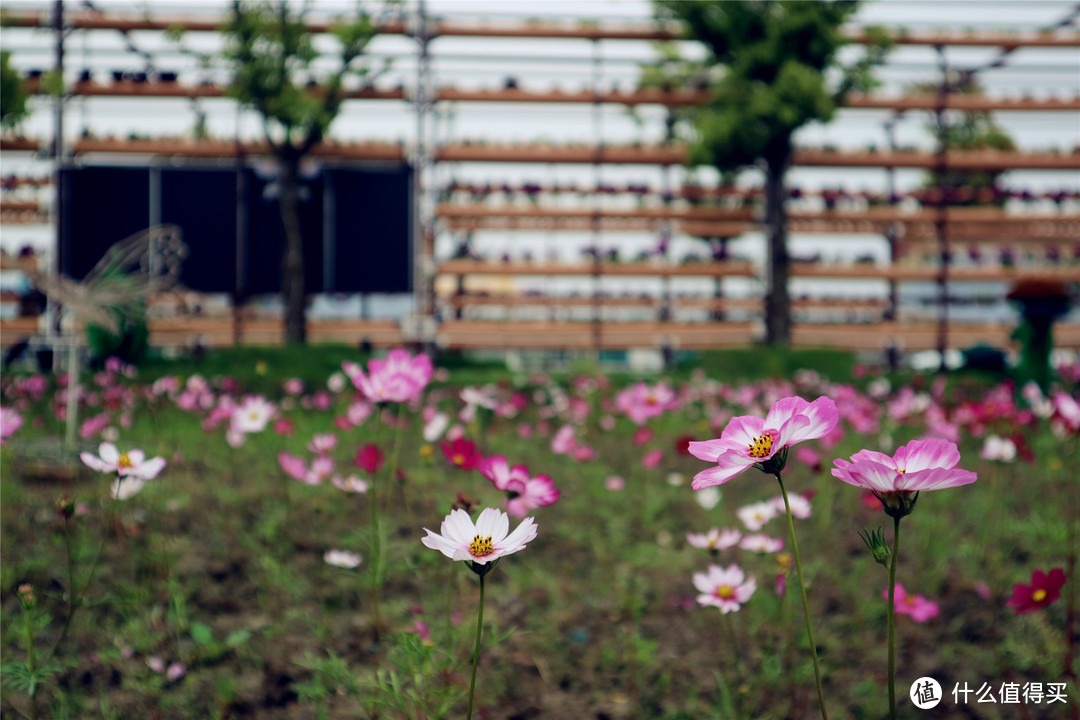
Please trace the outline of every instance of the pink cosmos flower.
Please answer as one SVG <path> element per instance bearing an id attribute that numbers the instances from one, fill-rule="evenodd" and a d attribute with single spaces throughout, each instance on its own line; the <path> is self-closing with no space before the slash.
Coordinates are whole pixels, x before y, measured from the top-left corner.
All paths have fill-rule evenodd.
<path id="1" fill-rule="evenodd" d="M 531 476 L 526 466 L 522 465 L 509 466 L 507 459 L 502 456 L 493 456 L 481 460 L 476 467 L 483 476 L 492 482 L 496 489 L 507 493 L 508 497 L 506 508 L 509 514 L 517 518 L 525 517 L 531 509 L 550 505 L 558 500 L 560 493 L 549 476 L 545 475 Z"/>
<path id="2" fill-rule="evenodd" d="M 643 468 L 650 469 L 657 467 L 661 462 L 663 458 L 663 454 L 661 450 L 657 449 L 653 449 L 645 454 L 642 459 Z"/>
<path id="3" fill-rule="evenodd" d="M 281 451 L 278 456 L 280 466 L 289 476 L 311 486 L 319 485 L 334 472 L 334 461 L 326 456 L 316 457 L 312 462 L 310 467 L 300 458 Z"/>
<path id="4" fill-rule="evenodd" d="M 939 614 L 939 605 L 928 600 L 923 595 L 909 595 L 900 583 L 896 583 L 894 601 L 895 613 L 909 615 L 917 622 L 925 622 Z M 888 600 L 888 587 L 882 590 L 882 597 Z"/>
<path id="5" fill-rule="evenodd" d="M 0 444 L 6 444 L 6 440 L 18 430 L 22 426 L 23 422 L 22 415 L 17 411 L 11 408 L 0 407 Z"/>
<path id="6" fill-rule="evenodd" d="M 605 481 L 605 487 L 607 490 L 615 492 L 623 490 L 625 487 L 625 480 L 619 476 L 611 475 Z"/>
<path id="7" fill-rule="evenodd" d="M 337 436 L 332 433 L 316 433 L 313 437 L 311 442 L 307 446 L 309 451 L 319 455 L 324 455 L 328 453 L 336 447 L 338 440 Z"/>
<path id="8" fill-rule="evenodd" d="M 509 520 L 507 514 L 494 508 L 485 508 L 474 523 L 467 512 L 462 509 L 453 510 L 442 522 L 439 535 L 424 527 L 427 535 L 420 540 L 426 547 L 437 550 L 452 560 L 470 561 L 475 565 L 484 565 L 495 561 L 503 556 L 515 553 L 525 548 L 528 543 L 536 537 L 537 527 L 532 517 L 526 517 L 513 532 L 509 534 Z"/>
<path id="9" fill-rule="evenodd" d="M 564 425 L 556 434 L 551 443 L 551 450 L 556 454 L 571 454 L 576 446 L 575 431 L 573 425 Z"/>
<path id="10" fill-rule="evenodd" d="M 1062 568 L 1054 568 L 1048 574 L 1040 570 L 1035 570 L 1032 575 L 1030 584 L 1018 584 L 1014 585 L 1012 597 L 1007 601 L 1007 606 L 1015 608 L 1014 614 L 1030 612 L 1043 608 L 1057 600 L 1060 596 L 1060 592 L 1066 583 L 1066 579 Z"/>
<path id="11" fill-rule="evenodd" d="M 773 538 L 767 535 L 761 534 L 754 534 L 743 537 L 739 544 L 740 548 L 751 552 L 764 553 L 780 552 L 784 545 L 783 539 Z"/>
<path id="12" fill-rule="evenodd" d="M 725 569 L 712 564 L 707 572 L 693 574 L 693 583 L 701 594 L 696 598 L 699 605 L 717 607 L 725 614 L 739 610 L 742 604 L 745 604 L 756 590 L 756 581 L 752 578 L 747 580 L 744 573 L 738 566 L 734 564 Z"/>
<path id="13" fill-rule="evenodd" d="M 736 515 L 750 531 L 755 532 L 759 530 L 770 520 L 774 518 L 779 514 L 785 512 L 782 505 L 779 512 L 773 503 L 767 501 L 751 504 L 738 509 Z"/>
<path id="14" fill-rule="evenodd" d="M 293 421 L 285 418 L 280 418 L 274 422 L 273 428 L 275 433 L 281 436 L 291 436 L 294 431 L 294 425 Z"/>
<path id="15" fill-rule="evenodd" d="M 111 443 L 105 442 L 100 444 L 98 457 L 86 451 L 80 454 L 80 458 L 89 468 L 106 473 L 117 473 L 120 478 L 135 477 L 144 480 L 154 479 L 167 464 L 163 457 L 156 457 L 148 460 L 142 450 L 135 449 L 122 453 Z"/>
<path id="16" fill-rule="evenodd" d="M 108 413 L 102 413 L 86 419 L 81 425 L 79 431 L 79 436 L 83 439 L 88 439 L 101 432 L 109 425 L 111 419 Z"/>
<path id="17" fill-rule="evenodd" d="M 372 402 L 406 402 L 418 396 L 430 381 L 433 369 L 430 359 L 425 355 L 421 354 L 414 357 L 406 350 L 398 348 L 390 351 L 385 360 L 373 359 L 369 361 L 367 374 L 355 363 L 347 362 L 343 363 L 343 369 L 354 385 L 358 389 Z"/>
<path id="18" fill-rule="evenodd" d="M 697 548 L 717 551 L 726 549 L 736 546 L 741 538 L 741 534 L 738 530 L 732 529 L 726 529 L 722 531 L 716 528 L 712 528 L 705 533 L 694 534 L 689 532 L 686 536 L 687 542 L 693 547 Z"/>
<path id="19" fill-rule="evenodd" d="M 635 431 L 632 437 L 633 444 L 637 446 L 642 446 L 650 442 L 654 436 L 654 432 L 648 427 L 638 427 Z"/>
<path id="20" fill-rule="evenodd" d="M 674 408 L 678 405 L 675 392 L 662 381 L 652 388 L 643 382 L 638 382 L 633 386 L 622 391 L 616 396 L 616 407 L 637 425 L 641 425 L 651 418 L 661 415 L 667 410 Z"/>
<path id="21" fill-rule="evenodd" d="M 976 472 L 955 468 L 961 457 L 955 443 L 942 439 L 912 440 L 891 457 L 879 452 L 863 450 L 851 456 L 851 462 L 836 458 L 831 474 L 844 482 L 870 490 L 881 500 L 887 513 L 894 516 L 897 512 L 902 516 L 911 512 L 919 492 L 960 486 L 976 482 Z"/>
<path id="22" fill-rule="evenodd" d="M 293 378 L 286 381 L 283 386 L 286 393 L 296 396 L 301 394 L 304 389 L 304 384 L 302 380 L 298 378 Z"/>
<path id="23" fill-rule="evenodd" d="M 166 676 L 169 682 L 175 682 L 184 677 L 186 673 L 186 668 L 181 662 L 173 662 L 168 667 L 166 671 Z"/>
<path id="24" fill-rule="evenodd" d="M 795 443 L 825 437 L 835 428 L 839 418 L 835 403 L 830 398 L 822 396 L 811 403 L 795 395 L 783 399 L 774 404 L 765 419 L 752 416 L 736 416 L 727 425 L 718 439 L 689 443 L 689 453 L 700 459 L 717 463 L 716 467 L 708 469 L 696 475 L 692 483 L 694 490 L 725 483 L 751 466 L 757 466 L 765 472 L 779 472 L 785 462 L 788 448 Z"/>

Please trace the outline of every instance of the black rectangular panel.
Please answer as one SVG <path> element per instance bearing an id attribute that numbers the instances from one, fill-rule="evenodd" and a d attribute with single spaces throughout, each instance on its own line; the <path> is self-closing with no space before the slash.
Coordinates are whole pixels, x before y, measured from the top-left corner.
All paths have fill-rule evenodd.
<path id="1" fill-rule="evenodd" d="M 149 173 L 147 167 L 85 167 L 64 169 L 61 174 L 63 196 L 61 246 L 59 250 L 59 262 L 60 272 L 76 279 L 82 279 L 115 243 L 147 228 L 149 224 Z"/>
<path id="2" fill-rule="evenodd" d="M 408 166 L 383 169 L 331 169 L 335 205 L 334 220 L 336 225 L 334 275 L 331 287 L 337 292 L 404 293 L 412 291 L 411 248 L 410 238 L 412 223 L 412 173 Z"/>
<path id="3" fill-rule="evenodd" d="M 179 226 L 189 253 L 182 266 L 181 283 L 191 290 L 212 293 L 233 293 L 236 281 L 237 241 L 236 170 L 227 168 L 169 168 L 161 170 L 161 223 Z"/>

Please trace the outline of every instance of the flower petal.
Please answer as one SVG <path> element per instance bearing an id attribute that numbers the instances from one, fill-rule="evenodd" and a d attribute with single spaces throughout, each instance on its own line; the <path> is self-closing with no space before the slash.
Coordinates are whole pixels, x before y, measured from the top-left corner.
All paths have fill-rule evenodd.
<path id="1" fill-rule="evenodd" d="M 799 427 L 797 431 L 790 436 L 786 444 L 792 444 L 806 440 L 819 439 L 829 435 L 836 427 L 839 420 L 839 415 L 835 403 L 831 398 L 822 396 L 805 406 L 799 415 L 806 418 L 807 422 Z"/>
<path id="2" fill-rule="evenodd" d="M 747 456 L 745 464 L 738 464 L 732 461 L 727 464 L 709 468 L 695 475 L 691 484 L 693 491 L 717 485 L 724 484 L 754 464 L 755 460 Z M 723 457 L 735 454 L 731 451 L 727 451 Z"/>
<path id="3" fill-rule="evenodd" d="M 770 429 L 779 430 L 782 425 L 793 417 L 803 414 L 804 410 L 808 407 L 809 403 L 801 397 L 795 396 L 791 396 L 780 400 L 773 405 L 769 411 L 764 421 L 764 427 Z"/>
<path id="4" fill-rule="evenodd" d="M 909 473 L 932 468 L 953 468 L 960 460 L 960 454 L 956 444 L 950 441 L 942 439 L 928 439 L 924 440 L 914 440 L 898 450 L 896 455 L 897 467 L 904 469 Z"/>

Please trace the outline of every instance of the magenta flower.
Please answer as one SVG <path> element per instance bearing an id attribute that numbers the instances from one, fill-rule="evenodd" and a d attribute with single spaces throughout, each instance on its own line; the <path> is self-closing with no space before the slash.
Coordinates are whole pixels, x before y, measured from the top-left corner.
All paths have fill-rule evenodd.
<path id="1" fill-rule="evenodd" d="M 894 516 L 909 514 L 914 507 L 919 492 L 960 486 L 975 482 L 978 476 L 975 472 L 954 468 L 961 458 L 956 443 L 942 439 L 912 440 L 891 457 L 879 452 L 863 450 L 851 456 L 851 462 L 836 458 L 831 474 L 844 482 L 869 490 L 881 500 L 887 513 Z"/>
<path id="2" fill-rule="evenodd" d="M 701 594 L 696 598 L 699 604 L 718 608 L 725 614 L 739 610 L 742 604 L 745 604 L 756 590 L 756 581 L 752 578 L 747 580 L 743 571 L 734 564 L 725 569 L 712 564 L 706 573 L 694 573 L 693 578 L 694 585 Z"/>
<path id="3" fill-rule="evenodd" d="M 358 389 L 372 402 L 407 402 L 418 396 L 430 381 L 433 369 L 430 359 L 425 355 L 421 354 L 414 357 L 408 351 L 398 348 L 390 351 L 385 360 L 375 359 L 369 361 L 367 374 L 355 363 L 347 362 L 343 363 L 343 369 L 354 385 Z"/>
<path id="4" fill-rule="evenodd" d="M 1054 568 L 1048 574 L 1040 570 L 1035 570 L 1032 575 L 1030 584 L 1018 584 L 1014 585 L 1012 597 L 1007 601 L 1007 606 L 1015 608 L 1014 614 L 1030 612 L 1043 608 L 1057 600 L 1066 582 L 1065 576 L 1062 568 Z"/>
<path id="5" fill-rule="evenodd" d="M 908 615 L 917 622 L 923 623 L 939 615 L 939 605 L 928 600 L 922 595 L 909 595 L 900 583 L 896 583 L 894 604 L 896 613 Z M 888 600 L 888 587 L 882 591 L 882 597 Z"/>
<path id="6" fill-rule="evenodd" d="M 560 493 L 549 476 L 545 475 L 531 476 L 526 466 L 522 465 L 509 466 L 507 459 L 502 456 L 493 456 L 479 461 L 477 468 L 483 476 L 492 482 L 496 489 L 507 493 L 508 499 L 505 505 L 509 514 L 517 518 L 524 518 L 531 509 L 550 505 L 558 500 Z"/>
<path id="7" fill-rule="evenodd" d="M 839 417 L 835 402 L 824 396 L 810 402 L 793 395 L 774 404 L 765 419 L 752 416 L 737 416 L 729 422 L 718 439 L 689 442 L 689 453 L 700 459 L 717 463 L 716 467 L 708 469 L 696 475 L 692 483 L 694 490 L 725 483 L 751 466 L 770 474 L 783 470 L 789 446 L 799 442 L 825 437 L 836 427 Z"/>

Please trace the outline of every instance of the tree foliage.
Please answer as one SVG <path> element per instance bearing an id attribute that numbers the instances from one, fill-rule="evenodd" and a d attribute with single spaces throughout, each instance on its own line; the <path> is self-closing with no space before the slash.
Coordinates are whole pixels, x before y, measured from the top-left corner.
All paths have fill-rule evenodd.
<path id="1" fill-rule="evenodd" d="M 229 89 L 230 96 L 254 108 L 262 115 L 267 138 L 276 148 L 290 145 L 303 153 L 322 140 L 340 111 L 345 80 L 350 77 L 363 79 L 374 74 L 372 65 L 358 61 L 364 57 L 365 49 L 376 33 L 376 25 L 371 15 L 359 3 L 354 16 L 331 25 L 330 35 L 338 41 L 336 68 L 321 74 L 313 65 L 320 56 L 306 23 L 307 5 L 294 13 L 287 2 L 243 2 L 235 0 L 232 17 L 226 29 L 228 41 L 224 56 L 234 67 L 233 80 Z"/>
<path id="2" fill-rule="evenodd" d="M 874 87 L 872 69 L 883 61 L 888 45 L 885 34 L 871 30 L 877 42 L 870 45 L 858 60 L 841 65 L 838 52 L 849 42 L 842 34 L 841 25 L 852 17 L 859 3 L 854 0 L 827 2 L 803 2 L 796 0 L 743 0 L 719 2 L 708 0 L 657 0 L 656 16 L 664 22 L 681 21 L 688 37 L 700 42 L 706 53 L 704 60 L 687 60 L 668 50 L 654 66 L 646 68 L 642 80 L 653 85 L 672 79 L 681 84 L 691 83 L 710 89 L 711 101 L 704 106 L 688 108 L 684 115 L 692 121 L 694 130 L 691 161 L 724 169 L 752 164 L 756 161 L 785 154 L 793 132 L 811 121 L 827 122 L 848 93 L 865 91 Z"/>
<path id="3" fill-rule="evenodd" d="M 0 129 L 10 129 L 16 127 L 28 115 L 28 94 L 18 73 L 10 64 L 10 52 L 0 52 Z"/>

